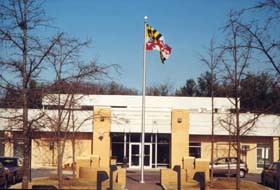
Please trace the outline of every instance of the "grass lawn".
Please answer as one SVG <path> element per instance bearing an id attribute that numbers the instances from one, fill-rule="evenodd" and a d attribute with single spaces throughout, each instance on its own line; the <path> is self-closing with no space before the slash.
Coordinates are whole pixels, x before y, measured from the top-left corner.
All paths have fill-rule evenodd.
<path id="1" fill-rule="evenodd" d="M 213 186 L 212 188 L 208 185 L 206 183 L 206 190 L 220 190 L 224 189 L 231 190 L 236 189 L 236 179 L 234 178 L 221 177 L 217 178 L 214 178 L 213 182 Z M 244 190 L 271 190 L 271 188 L 264 186 L 250 181 L 242 180 L 241 178 L 241 189 Z M 189 183 L 182 185 L 181 189 L 184 190 L 196 190 L 200 188 L 199 184 Z M 175 183 L 169 183 L 164 186 L 165 190 L 177 190 L 177 184 Z"/>
<path id="2" fill-rule="evenodd" d="M 235 189 L 236 179 L 234 178 L 214 178 L 213 184 L 213 188 L 211 189 Z M 271 188 L 249 181 L 243 180 L 241 180 L 241 189 L 252 190 L 270 190 Z M 209 190 L 212 188 L 208 187 L 205 189 Z"/>
<path id="3" fill-rule="evenodd" d="M 71 178 L 66 177 L 63 181 L 63 189 L 96 189 L 96 183 L 87 179 L 83 179 Z M 45 177 L 43 178 L 38 178 L 32 179 L 32 181 L 33 182 L 29 183 L 29 189 L 33 188 L 32 187 L 32 185 L 52 185 L 57 187 L 58 183 L 57 178 L 55 177 Z M 21 182 L 10 187 L 10 189 L 20 189 L 21 187 Z"/>
<path id="4" fill-rule="evenodd" d="M 63 189 L 96 189 L 96 183 L 87 179 L 81 179 L 65 177 L 63 183 Z M 213 187 L 206 186 L 206 190 L 217 189 L 235 189 L 235 178 L 215 178 L 213 182 Z M 54 177 L 44 177 L 46 178 L 41 178 L 33 179 L 29 186 L 30 190 L 32 187 L 32 185 L 53 185 L 57 187 L 57 179 Z M 252 190 L 271 190 L 271 188 L 257 184 L 253 182 L 242 180 L 241 181 L 241 189 Z M 21 187 L 21 183 L 16 184 L 10 187 L 12 189 L 20 189 Z M 176 190 L 177 188 L 176 184 L 174 184 L 170 186 L 169 185 L 168 190 Z M 195 188 L 193 187 L 184 187 L 183 185 L 182 190 L 190 190 Z M 124 187 L 115 186 L 114 190 L 119 190 L 124 189 Z M 108 181 L 106 181 L 107 184 L 104 185 L 108 185 Z M 133 190 L 133 187 L 130 189 L 128 190 Z M 195 189 L 199 188 L 200 187 L 196 187 Z"/>

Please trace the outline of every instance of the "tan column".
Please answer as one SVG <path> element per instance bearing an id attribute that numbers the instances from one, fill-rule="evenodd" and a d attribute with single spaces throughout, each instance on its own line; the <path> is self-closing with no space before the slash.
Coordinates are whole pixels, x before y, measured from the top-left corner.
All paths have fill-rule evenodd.
<path id="1" fill-rule="evenodd" d="M 273 161 L 278 161 L 279 159 L 279 137 L 273 137 Z"/>
<path id="2" fill-rule="evenodd" d="M 110 163 L 110 144 L 111 146 L 110 139 L 111 118 L 111 109 L 109 108 L 95 108 L 94 110 L 94 114 L 93 135 L 93 156 L 96 156 L 100 158 L 100 168 L 105 169 L 109 169 Z"/>
<path id="3" fill-rule="evenodd" d="M 189 113 L 187 110 L 177 109 L 172 110 L 172 111 L 171 136 L 171 159 L 170 157 L 171 162 L 171 166 L 172 168 L 176 165 L 181 165 L 182 167 L 182 161 L 183 157 L 185 157 L 189 156 Z"/>

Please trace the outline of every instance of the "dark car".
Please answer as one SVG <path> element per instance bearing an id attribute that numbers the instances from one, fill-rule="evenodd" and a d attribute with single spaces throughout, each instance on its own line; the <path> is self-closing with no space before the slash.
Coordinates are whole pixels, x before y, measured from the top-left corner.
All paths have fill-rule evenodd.
<path id="1" fill-rule="evenodd" d="M 4 167 L 8 169 L 8 183 L 11 184 L 15 184 L 17 182 L 22 180 L 23 174 L 23 169 L 22 164 L 23 166 L 23 160 L 21 158 L 17 157 L 0 157 L 0 161 L 3 165 Z"/>
<path id="2" fill-rule="evenodd" d="M 261 181 L 263 185 L 267 185 L 271 186 L 275 189 L 279 189 L 280 185 L 279 183 L 280 177 L 280 162 L 273 162 L 273 163 L 262 171 L 261 176 Z"/>
<path id="3" fill-rule="evenodd" d="M 217 158 L 214 162 L 213 169 L 213 174 L 216 175 L 236 175 L 237 161 L 237 157 L 219 157 L 221 158 Z M 240 177 L 243 178 L 245 177 L 248 172 L 247 164 L 244 161 L 240 160 Z M 211 162 L 210 164 L 210 170 L 211 168 Z"/>
<path id="4" fill-rule="evenodd" d="M 2 163 L 0 161 L 0 188 L 7 189 L 8 185 L 8 169 L 4 167 Z"/>

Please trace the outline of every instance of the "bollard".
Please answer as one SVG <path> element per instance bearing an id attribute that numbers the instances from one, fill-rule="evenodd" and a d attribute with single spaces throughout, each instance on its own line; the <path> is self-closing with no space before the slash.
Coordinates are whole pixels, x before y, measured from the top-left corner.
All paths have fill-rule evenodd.
<path id="1" fill-rule="evenodd" d="M 97 171 L 97 184 L 95 185 L 97 185 L 96 189 L 98 190 L 102 190 L 102 182 L 108 179 L 108 174 L 104 171 Z"/>
<path id="2" fill-rule="evenodd" d="M 110 188 L 109 186 L 110 190 L 113 190 L 113 172 L 117 170 L 117 166 L 115 165 L 110 165 Z"/>
<path id="3" fill-rule="evenodd" d="M 193 178 L 195 180 L 199 182 L 200 184 L 200 190 L 205 190 L 205 172 L 196 172 Z"/>
<path id="4" fill-rule="evenodd" d="M 179 165 L 175 165 L 173 168 L 174 171 L 177 172 L 177 190 L 181 190 L 181 166 Z"/>
<path id="5" fill-rule="evenodd" d="M 123 166 L 121 167 L 127 168 L 127 165 L 128 161 L 127 157 L 124 157 L 123 160 Z"/>

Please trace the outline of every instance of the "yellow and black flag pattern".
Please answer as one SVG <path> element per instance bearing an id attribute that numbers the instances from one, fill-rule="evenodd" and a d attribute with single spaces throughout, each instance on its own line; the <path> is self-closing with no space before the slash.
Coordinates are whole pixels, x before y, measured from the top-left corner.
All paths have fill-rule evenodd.
<path id="1" fill-rule="evenodd" d="M 162 35 L 161 34 L 161 33 L 154 29 L 152 26 L 148 25 L 147 26 L 147 35 L 148 37 L 153 39 L 154 40 L 159 40 Z"/>

